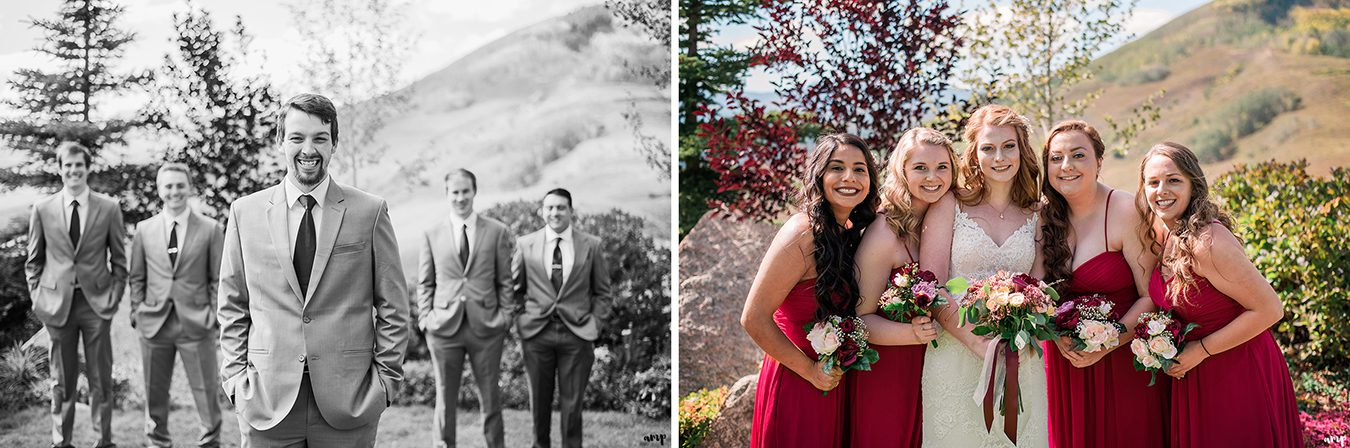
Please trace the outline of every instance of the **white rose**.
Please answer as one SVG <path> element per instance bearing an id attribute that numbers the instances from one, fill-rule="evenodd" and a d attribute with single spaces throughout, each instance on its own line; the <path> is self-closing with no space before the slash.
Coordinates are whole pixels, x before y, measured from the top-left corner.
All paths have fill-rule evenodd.
<path id="1" fill-rule="evenodd" d="M 992 291 L 986 301 L 986 306 L 991 312 L 996 311 L 1009 303 L 1009 297 L 1004 291 Z"/>
<path id="2" fill-rule="evenodd" d="M 1087 321 L 1084 327 L 1084 331 L 1080 333 L 1090 349 L 1089 352 L 1094 352 L 1106 347 L 1113 347 L 1118 345 L 1118 334 L 1114 326 L 1109 325 L 1096 321 Z"/>
<path id="3" fill-rule="evenodd" d="M 1177 350 L 1173 343 L 1164 336 L 1155 336 L 1148 341 L 1149 350 L 1165 359 L 1174 359 L 1177 354 Z"/>
<path id="4" fill-rule="evenodd" d="M 906 286 L 909 282 L 908 278 L 902 274 L 897 274 L 893 279 L 893 285 L 898 288 Z"/>
<path id="5" fill-rule="evenodd" d="M 1141 359 L 1144 357 L 1149 355 L 1148 348 L 1146 344 L 1143 340 L 1139 339 L 1134 339 L 1130 345 L 1131 350 L 1136 357 L 1137 358 Z"/>
<path id="6" fill-rule="evenodd" d="M 1154 357 L 1150 355 L 1147 355 L 1140 358 L 1140 362 L 1146 367 L 1157 369 L 1162 367 L 1161 363 Z"/>
<path id="7" fill-rule="evenodd" d="M 1020 307 L 1026 302 L 1026 298 L 1024 294 L 1020 293 L 1013 293 L 1008 296 L 1008 304 L 1014 307 Z"/>
<path id="8" fill-rule="evenodd" d="M 834 329 L 822 323 L 817 323 L 808 334 L 807 337 L 811 344 L 812 348 L 817 354 L 824 355 L 832 354 L 839 344 L 838 339 L 835 333 Z"/>
<path id="9" fill-rule="evenodd" d="M 1148 324 L 1148 334 L 1151 336 L 1155 336 L 1161 333 L 1166 330 L 1166 325 L 1158 320 L 1151 320 Z"/>

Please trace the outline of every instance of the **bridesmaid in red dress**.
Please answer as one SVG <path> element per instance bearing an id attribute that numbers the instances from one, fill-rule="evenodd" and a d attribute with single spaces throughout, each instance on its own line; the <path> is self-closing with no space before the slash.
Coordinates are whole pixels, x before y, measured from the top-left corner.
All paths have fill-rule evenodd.
<path id="1" fill-rule="evenodd" d="M 1200 325 L 1186 336 L 1186 344 L 1167 374 L 1173 377 L 1170 400 L 1169 445 L 1175 448 L 1248 446 L 1302 448 L 1302 426 L 1295 403 L 1290 371 L 1269 329 L 1283 317 L 1282 303 L 1274 290 L 1247 257 L 1240 242 L 1230 231 L 1232 219 L 1209 200 L 1208 183 L 1193 152 L 1181 145 L 1167 142 L 1156 145 L 1142 159 L 1140 190 L 1147 208 L 1140 210 L 1149 225 L 1146 239 L 1162 260 L 1150 279 L 1150 297 L 1159 307 L 1171 310 L 1181 321 Z"/>
<path id="2" fill-rule="evenodd" d="M 1140 314 L 1157 310 L 1147 294 L 1149 272 L 1157 258 L 1144 247 L 1137 235 L 1142 222 L 1134 207 L 1135 197 L 1127 192 L 1114 190 L 1097 180 L 1106 150 L 1098 132 L 1084 121 L 1072 120 L 1059 123 L 1049 133 L 1042 157 L 1044 171 L 1041 190 L 1047 201 L 1042 209 L 1042 230 L 1047 282 L 1063 281 L 1058 287 L 1069 296 L 1100 294 L 1114 304 L 1113 315 L 1130 330 Z M 1072 350 L 1067 338 L 1045 343 L 1051 447 L 1157 447 L 1165 445 L 1166 382 L 1149 387 L 1150 374 L 1135 370 L 1129 344 L 1134 332 L 1122 332 L 1118 346 L 1090 353 Z"/>
<path id="3" fill-rule="evenodd" d="M 837 368 L 830 372 L 824 371 L 806 336 L 805 326 L 828 315 L 853 316 L 858 294 L 854 258 L 863 230 L 874 218 L 878 200 L 874 164 L 864 141 L 847 133 L 822 136 L 808 163 L 796 214 L 790 217 L 768 248 L 749 293 L 740 321 L 749 335 L 766 354 L 758 377 L 751 437 L 751 447 L 844 447 L 846 393 L 838 389 L 843 375 Z"/>
<path id="4" fill-rule="evenodd" d="M 866 231 L 856 257 L 861 298 L 856 311 L 868 325 L 870 346 L 878 351 L 883 362 L 876 363 L 870 371 L 850 371 L 847 379 L 849 447 L 920 447 L 922 440 L 922 412 L 920 388 L 925 349 L 937 336 L 936 324 L 927 316 L 916 317 L 908 323 L 893 322 L 877 312 L 879 299 L 900 267 L 917 261 L 919 233 L 926 210 L 946 194 L 953 183 L 955 159 L 950 140 L 936 131 L 925 128 L 914 128 L 904 133 L 886 165 L 887 174 L 881 190 L 881 219 L 874 220 Z"/>

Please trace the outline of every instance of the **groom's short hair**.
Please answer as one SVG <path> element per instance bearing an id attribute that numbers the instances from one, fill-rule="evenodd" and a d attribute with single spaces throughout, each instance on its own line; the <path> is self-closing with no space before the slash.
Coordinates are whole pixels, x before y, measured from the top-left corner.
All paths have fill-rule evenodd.
<path id="1" fill-rule="evenodd" d="M 277 130 L 276 134 L 278 144 L 285 139 L 285 122 L 288 115 L 293 109 L 319 118 L 322 123 L 330 125 L 330 131 L 332 142 L 336 145 L 339 141 L 339 126 L 337 120 L 337 112 L 335 107 L 329 99 L 321 95 L 309 93 L 302 93 L 289 99 L 282 104 L 277 113 Z"/>

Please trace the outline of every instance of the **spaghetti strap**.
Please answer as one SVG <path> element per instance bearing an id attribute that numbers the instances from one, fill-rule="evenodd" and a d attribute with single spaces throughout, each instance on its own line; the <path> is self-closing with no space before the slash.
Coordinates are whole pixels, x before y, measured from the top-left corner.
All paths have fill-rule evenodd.
<path id="1" fill-rule="evenodd" d="M 1104 212 L 1104 241 L 1105 245 L 1104 248 L 1109 252 L 1109 214 L 1111 197 L 1114 192 L 1114 188 L 1108 192 L 1108 197 L 1106 201 L 1106 206 L 1107 208 Z"/>
<path id="2" fill-rule="evenodd" d="M 909 246 L 908 241 L 902 243 L 906 253 L 910 258 L 911 262 L 918 262 L 917 258 L 910 250 Z"/>

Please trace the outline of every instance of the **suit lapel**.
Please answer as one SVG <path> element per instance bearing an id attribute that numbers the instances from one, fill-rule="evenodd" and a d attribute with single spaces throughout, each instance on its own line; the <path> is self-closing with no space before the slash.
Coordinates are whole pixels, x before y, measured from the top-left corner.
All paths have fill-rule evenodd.
<path id="1" fill-rule="evenodd" d="M 99 202 L 91 190 L 88 194 L 88 204 L 85 204 L 83 208 L 88 212 L 88 216 L 81 216 L 81 241 L 75 243 L 76 253 L 80 247 L 80 244 L 89 233 L 93 227 L 95 222 L 99 219 L 102 213 L 101 207 L 95 203 Z"/>
<path id="2" fill-rule="evenodd" d="M 581 265 L 588 258 L 591 248 L 587 240 L 582 238 L 580 233 L 573 229 L 573 262 L 570 269 L 565 277 L 565 281 L 563 285 L 564 290 L 576 282 L 576 273 L 580 271 Z"/>
<path id="3" fill-rule="evenodd" d="M 332 253 L 346 208 L 344 195 L 342 190 L 335 181 L 330 180 L 328 191 L 325 198 L 328 204 L 325 208 L 322 227 L 317 236 L 315 257 L 310 277 L 311 281 L 310 293 L 305 296 L 305 303 L 307 303 L 313 291 L 316 291 Z"/>
<path id="4" fill-rule="evenodd" d="M 146 222 L 143 228 L 138 230 L 138 232 L 143 232 L 141 238 L 145 245 L 147 263 L 152 262 L 157 265 L 168 266 L 172 269 L 172 265 L 168 257 L 167 250 L 167 244 L 164 238 L 164 221 L 162 213 Z"/>
<path id="5" fill-rule="evenodd" d="M 48 228 L 54 228 L 60 230 L 56 232 L 49 231 L 46 233 L 56 233 L 61 236 L 54 238 L 58 241 L 67 241 L 70 252 L 73 256 L 76 246 L 75 242 L 70 240 L 68 230 L 69 226 L 64 217 L 63 200 L 61 193 L 57 193 L 55 199 L 47 202 L 44 206 L 43 212 L 49 217 L 43 221 L 56 224 Z"/>
<path id="6" fill-rule="evenodd" d="M 179 254 L 177 258 L 177 263 L 173 264 L 174 273 L 176 278 L 182 271 L 182 266 L 186 265 L 188 260 L 198 254 L 203 246 L 197 243 L 199 236 L 203 234 L 202 230 L 205 225 L 197 214 L 190 210 L 186 219 L 187 222 L 185 231 L 179 237 Z M 167 252 L 167 242 L 166 244 L 166 254 Z"/>
<path id="7" fill-rule="evenodd" d="M 271 204 L 267 212 L 268 220 L 268 226 L 272 239 L 272 247 L 283 274 L 296 297 L 303 302 L 304 294 L 300 290 L 298 278 L 294 271 L 294 266 L 290 253 L 290 245 L 287 222 L 287 211 L 289 206 L 286 202 L 285 195 L 285 189 L 283 185 L 277 185 L 271 199 Z"/>
<path id="8" fill-rule="evenodd" d="M 474 242 L 470 245 L 471 249 L 468 265 L 464 267 L 464 271 L 467 275 L 469 268 L 473 266 L 482 253 L 484 253 L 483 249 L 488 240 L 487 235 L 487 228 L 484 224 L 484 219 L 479 216 L 475 216 L 475 229 Z"/>

